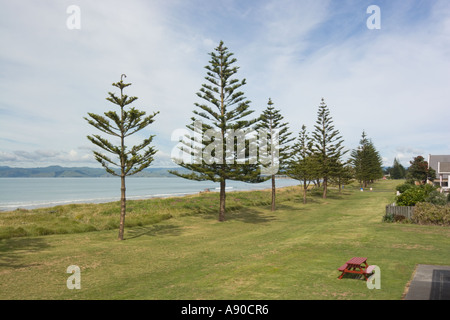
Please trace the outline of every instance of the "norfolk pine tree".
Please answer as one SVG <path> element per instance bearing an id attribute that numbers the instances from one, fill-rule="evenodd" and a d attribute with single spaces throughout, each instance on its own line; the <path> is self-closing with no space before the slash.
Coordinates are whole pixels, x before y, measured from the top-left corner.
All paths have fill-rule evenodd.
<path id="1" fill-rule="evenodd" d="M 354 172 L 354 168 L 348 163 L 350 162 L 344 162 L 338 161 L 336 164 L 336 169 L 334 170 L 334 174 L 330 177 L 330 181 L 332 185 L 337 185 L 339 189 L 340 194 L 342 190 L 342 186 L 350 183 L 353 179 L 355 175 Z"/>
<path id="2" fill-rule="evenodd" d="M 257 162 L 250 161 L 249 148 L 250 144 L 246 139 L 244 154 L 245 158 L 236 162 L 239 146 L 233 132 L 250 130 L 259 119 L 244 120 L 255 111 L 249 109 L 251 103 L 244 97 L 244 93 L 237 90 L 247 83 L 244 79 L 240 81 L 232 77 L 237 73 L 239 68 L 232 65 L 237 61 L 224 45 L 222 40 L 218 47 L 209 54 L 211 59 L 206 67 L 207 73 L 206 79 L 208 83 L 203 84 L 197 96 L 205 101 L 205 104 L 195 103 L 198 110 L 193 111 L 195 116 L 191 118 L 192 124 L 185 127 L 195 132 L 199 122 L 201 127 L 196 131 L 203 137 L 195 139 L 195 135 L 184 145 L 184 153 L 188 150 L 194 161 L 176 160 L 179 165 L 191 171 L 187 174 L 183 174 L 175 170 L 170 172 L 178 176 L 188 179 L 200 181 L 208 180 L 220 183 L 220 192 L 219 221 L 225 221 L 226 185 L 226 180 L 236 180 L 253 183 L 264 181 L 260 174 L 261 170 Z M 211 157 L 204 159 L 203 155 L 207 152 Z M 211 144 L 215 147 L 210 149 Z"/>
<path id="3" fill-rule="evenodd" d="M 404 179 L 406 176 L 406 170 L 396 157 L 394 160 L 393 167 L 391 168 L 389 168 L 389 172 L 391 179 Z"/>
<path id="4" fill-rule="evenodd" d="M 272 167 L 276 161 L 278 168 L 283 171 L 286 167 L 286 162 L 290 156 L 290 147 L 288 144 L 295 139 L 290 137 L 291 132 L 289 132 L 288 123 L 284 123 L 282 122 L 284 118 L 281 114 L 281 111 L 274 108 L 272 100 L 269 97 L 268 105 L 260 117 L 260 121 L 256 127 L 259 130 L 263 130 L 269 135 L 268 142 L 272 157 L 271 162 Z M 275 181 L 275 172 L 271 173 L 272 191 L 272 197 L 271 210 L 275 211 L 276 188 Z M 278 159 L 273 158 L 274 151 L 273 148 L 277 148 Z"/>
<path id="5" fill-rule="evenodd" d="M 313 153 L 312 146 L 312 142 L 306 130 L 306 126 L 303 125 L 299 134 L 296 142 L 292 148 L 291 155 L 286 174 L 293 179 L 303 182 L 303 203 L 306 204 L 306 196 L 308 187 L 310 183 L 317 178 L 318 172 L 318 167 L 316 159 L 317 159 Z"/>
<path id="6" fill-rule="evenodd" d="M 327 196 L 328 181 L 330 177 L 334 175 L 334 171 L 337 167 L 336 165 L 340 160 L 341 157 L 347 152 L 342 145 L 343 141 L 338 130 L 335 130 L 332 119 L 330 115 L 330 112 L 323 98 L 322 98 L 317 115 L 318 115 L 316 122 L 315 129 L 312 135 L 313 145 L 313 149 L 318 158 L 318 164 L 320 175 L 323 180 L 322 184 L 323 188 L 323 198 L 325 199 Z"/>
<path id="7" fill-rule="evenodd" d="M 361 187 L 367 187 L 369 183 L 373 182 L 375 180 L 381 178 L 383 174 L 382 169 L 382 159 L 378 152 L 375 148 L 371 140 L 367 138 L 366 134 L 363 130 L 361 141 L 360 139 L 360 144 L 357 149 L 353 150 L 351 154 L 351 161 L 353 165 L 356 179 L 359 180 Z"/>
<path id="8" fill-rule="evenodd" d="M 103 116 L 88 112 L 89 118 L 83 117 L 88 123 L 104 133 L 114 137 L 120 141 L 120 145 L 116 145 L 98 135 L 93 135 L 87 137 L 92 143 L 116 157 L 112 159 L 106 155 L 96 151 L 93 151 L 95 158 L 105 169 L 109 173 L 115 176 L 120 176 L 121 180 L 121 209 L 118 239 L 123 241 L 126 210 L 126 194 L 125 177 L 139 172 L 148 167 L 154 159 L 153 156 L 157 151 L 150 145 L 154 136 L 152 135 L 145 139 L 139 144 L 134 146 L 129 149 L 125 145 L 125 138 L 140 131 L 149 125 L 154 122 L 154 118 L 159 111 L 145 117 L 146 112 L 137 110 L 133 107 L 126 111 L 124 107 L 135 101 L 138 97 L 129 97 L 123 93 L 124 88 L 128 87 L 132 83 L 124 83 L 122 79 L 123 74 L 120 81 L 111 85 L 120 89 L 120 98 L 110 91 L 107 100 L 120 107 L 120 112 L 112 111 L 105 112 Z M 120 174 L 112 169 L 111 166 L 120 167 Z"/>

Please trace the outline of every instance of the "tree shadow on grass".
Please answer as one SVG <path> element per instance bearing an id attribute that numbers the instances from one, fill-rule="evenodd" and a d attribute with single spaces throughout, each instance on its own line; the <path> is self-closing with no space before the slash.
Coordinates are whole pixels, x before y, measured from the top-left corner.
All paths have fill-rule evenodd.
<path id="1" fill-rule="evenodd" d="M 300 201 L 295 203 L 287 202 L 282 202 L 278 204 L 276 204 L 276 210 L 285 210 L 294 212 L 298 212 L 309 211 L 311 208 L 307 206 L 308 204 L 313 203 L 312 201 L 305 204 L 303 204 L 303 200 Z"/>
<path id="2" fill-rule="evenodd" d="M 365 277 L 361 274 L 351 273 L 345 273 L 341 279 L 339 280 L 348 279 L 357 280 L 361 280 L 366 281 Z"/>
<path id="3" fill-rule="evenodd" d="M 327 193 L 327 198 L 323 200 L 330 199 L 334 199 L 339 200 L 344 198 L 344 194 L 340 193 L 329 193 L 328 195 Z"/>
<path id="4" fill-rule="evenodd" d="M 125 239 L 133 239 L 144 236 L 156 236 L 165 235 L 176 236 L 181 234 L 181 230 L 178 226 L 170 225 L 158 225 L 157 224 L 153 225 L 140 227 L 135 227 L 128 230 L 126 234 Z"/>
<path id="5" fill-rule="evenodd" d="M 248 208 L 244 206 L 237 206 L 232 205 L 226 206 L 225 213 L 225 221 L 229 221 L 234 220 L 241 221 L 247 223 L 264 223 L 272 221 L 276 219 L 276 215 L 268 215 L 256 209 L 252 208 Z M 210 208 L 206 210 L 204 209 L 200 211 L 186 215 L 193 216 L 197 216 L 207 220 L 218 220 L 219 215 L 219 211 L 218 207 L 216 208 Z"/>
<path id="6" fill-rule="evenodd" d="M 267 223 L 276 220 L 277 218 L 275 214 L 269 214 L 263 213 L 258 210 L 252 209 L 245 208 L 238 210 L 234 210 L 225 214 L 225 219 L 228 221 L 233 221 L 231 220 L 240 221 L 246 223 L 258 224 Z"/>
<path id="7" fill-rule="evenodd" d="M 25 264 L 21 262 L 22 255 L 27 254 L 33 252 L 37 252 L 50 247 L 50 245 L 45 241 L 43 237 L 37 237 L 33 238 L 16 238 L 4 239 L 0 240 L 0 267 L 12 268 L 14 269 L 28 267 L 33 266 L 39 264 Z"/>

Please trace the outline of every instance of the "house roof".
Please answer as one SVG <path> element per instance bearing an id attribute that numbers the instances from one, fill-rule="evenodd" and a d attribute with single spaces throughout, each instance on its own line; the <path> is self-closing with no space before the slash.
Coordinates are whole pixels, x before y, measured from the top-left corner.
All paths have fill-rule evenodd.
<path id="1" fill-rule="evenodd" d="M 450 172 L 450 155 L 429 155 L 428 160 L 428 165 L 435 170 L 437 175 L 441 174 L 448 175 Z"/>
<path id="2" fill-rule="evenodd" d="M 438 171 L 439 173 L 443 173 L 450 174 L 450 162 L 439 162 L 438 165 Z"/>

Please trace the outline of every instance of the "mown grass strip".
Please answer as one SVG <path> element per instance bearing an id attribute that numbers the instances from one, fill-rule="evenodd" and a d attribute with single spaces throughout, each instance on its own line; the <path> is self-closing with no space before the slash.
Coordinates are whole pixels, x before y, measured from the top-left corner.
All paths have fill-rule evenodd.
<path id="1" fill-rule="evenodd" d="M 226 222 L 218 222 L 215 207 L 193 213 L 183 206 L 188 204 L 181 199 L 171 206 L 179 206 L 180 211 L 171 218 L 154 224 L 126 228 L 125 241 L 116 241 L 116 230 L 5 239 L 0 240 L 0 299 L 269 299 L 363 299 L 401 299 L 416 264 L 431 264 L 450 265 L 450 229 L 446 227 L 382 222 L 385 204 L 391 202 L 395 194 L 392 182 L 381 182 L 374 185 L 374 192 L 361 192 L 348 188 L 341 194 L 334 190 L 328 200 L 310 196 L 308 204 L 303 205 L 300 191 L 280 193 L 279 199 L 286 195 L 285 201 L 279 201 L 277 212 L 270 211 L 270 204 L 258 206 L 241 205 L 265 194 L 247 193 L 229 195 L 228 201 L 238 203 L 233 211 L 228 212 Z M 377 264 L 381 270 L 381 290 L 368 290 L 365 281 L 348 277 L 338 280 L 337 268 L 353 256 L 366 256 L 370 264 Z M 81 290 L 70 290 L 65 286 L 68 275 L 65 271 L 70 264 L 81 268 Z M 197 205 L 215 195 L 188 199 L 191 204 Z"/>

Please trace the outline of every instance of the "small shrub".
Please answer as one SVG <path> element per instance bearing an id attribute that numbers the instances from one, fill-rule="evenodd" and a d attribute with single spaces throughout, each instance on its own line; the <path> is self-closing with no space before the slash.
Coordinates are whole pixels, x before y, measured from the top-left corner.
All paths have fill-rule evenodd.
<path id="1" fill-rule="evenodd" d="M 437 187 L 433 186 L 435 185 L 430 184 L 427 184 L 423 185 L 418 186 L 423 189 L 426 194 L 428 195 L 432 192 L 437 190 Z"/>
<path id="2" fill-rule="evenodd" d="M 447 203 L 447 198 L 445 195 L 445 194 L 438 192 L 440 191 L 434 190 L 432 191 L 431 191 L 427 197 L 426 196 L 425 202 L 431 203 L 437 205 L 446 205 Z"/>
<path id="3" fill-rule="evenodd" d="M 420 202 L 427 202 L 427 198 L 431 201 L 439 201 L 438 197 L 441 196 L 435 196 L 438 192 L 435 186 L 428 184 L 423 185 L 413 185 L 409 187 L 402 193 L 396 198 L 396 204 L 399 206 L 414 206 Z M 400 187 L 403 185 L 399 186 Z"/>
<path id="4" fill-rule="evenodd" d="M 445 206 L 432 204 L 433 203 L 420 203 L 416 205 L 416 207 L 412 219 L 413 222 L 419 224 L 430 224 L 446 226 L 450 226 L 450 206 L 446 205 Z"/>
<path id="5" fill-rule="evenodd" d="M 384 222 L 390 223 L 394 222 L 394 215 L 392 214 L 385 214 L 382 220 Z"/>
<path id="6" fill-rule="evenodd" d="M 400 194 L 396 199 L 396 204 L 399 206 L 415 206 L 417 202 L 418 203 L 420 202 L 424 202 L 427 195 L 423 189 L 418 187 L 413 187 Z"/>
<path id="7" fill-rule="evenodd" d="M 396 189 L 398 191 L 401 193 L 404 193 L 405 191 L 414 187 L 414 184 L 413 184 L 406 182 L 402 184 L 397 186 Z"/>
<path id="8" fill-rule="evenodd" d="M 406 218 L 405 216 L 401 215 L 394 215 L 394 222 L 405 222 Z"/>
<path id="9" fill-rule="evenodd" d="M 385 214 L 382 220 L 384 222 L 391 223 L 398 222 L 402 223 L 405 222 L 409 222 L 409 220 L 407 220 L 405 216 L 401 215 L 395 215 L 391 213 L 387 214 Z"/>

